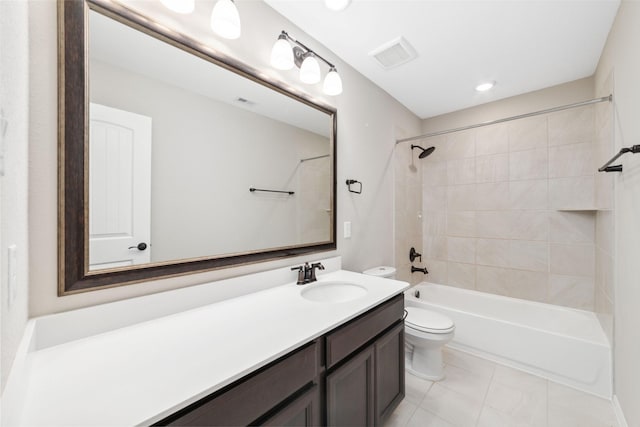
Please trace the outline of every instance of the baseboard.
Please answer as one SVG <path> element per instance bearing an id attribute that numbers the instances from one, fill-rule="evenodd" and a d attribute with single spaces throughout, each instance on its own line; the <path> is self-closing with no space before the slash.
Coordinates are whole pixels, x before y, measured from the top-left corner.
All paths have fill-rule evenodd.
<path id="1" fill-rule="evenodd" d="M 614 395 L 612 400 L 614 412 L 617 420 L 618 422 L 619 427 L 628 427 L 625 417 L 617 397 L 617 395 Z"/>

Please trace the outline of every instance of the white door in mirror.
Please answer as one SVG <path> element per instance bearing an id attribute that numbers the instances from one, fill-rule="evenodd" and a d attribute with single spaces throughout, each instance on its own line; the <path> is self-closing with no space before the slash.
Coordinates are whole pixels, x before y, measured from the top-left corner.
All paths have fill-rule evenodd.
<path id="1" fill-rule="evenodd" d="M 150 236 L 152 118 L 97 104 L 91 103 L 90 108 L 89 169 L 90 173 L 89 202 L 89 269 L 93 270 L 149 263 L 151 259 Z"/>

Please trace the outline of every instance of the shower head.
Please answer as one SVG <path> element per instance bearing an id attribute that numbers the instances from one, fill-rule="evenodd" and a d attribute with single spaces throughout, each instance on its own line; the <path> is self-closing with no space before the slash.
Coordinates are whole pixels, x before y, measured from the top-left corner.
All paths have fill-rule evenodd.
<path id="1" fill-rule="evenodd" d="M 417 148 L 421 150 L 422 151 L 419 155 L 419 159 L 423 159 L 433 153 L 434 150 L 435 152 L 435 147 L 433 146 L 425 149 L 420 146 L 416 145 L 411 145 L 411 149 Z"/>

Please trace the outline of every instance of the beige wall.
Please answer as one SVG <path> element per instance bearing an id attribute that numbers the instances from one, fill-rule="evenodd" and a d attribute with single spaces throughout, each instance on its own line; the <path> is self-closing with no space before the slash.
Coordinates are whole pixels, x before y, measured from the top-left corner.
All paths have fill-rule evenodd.
<path id="1" fill-rule="evenodd" d="M 640 426 L 640 364 L 640 343 L 638 326 L 640 322 L 640 263 L 638 259 L 640 251 L 640 158 L 636 155 L 627 154 L 619 160 L 624 168 L 624 172 L 615 175 L 614 223 L 615 227 L 614 260 L 615 264 L 613 293 L 615 298 L 614 305 L 614 389 L 629 426 Z M 613 72 L 615 122 L 614 123 L 615 145 L 614 151 L 640 143 L 640 70 L 640 2 L 623 0 L 599 63 L 595 77 L 597 88 L 603 87 Z"/>
<path id="2" fill-rule="evenodd" d="M 32 43 L 31 54 L 35 59 L 32 69 L 31 90 L 35 102 L 31 102 L 32 128 L 30 163 L 31 178 L 29 223 L 31 232 L 30 273 L 30 315 L 34 316 L 102 303 L 288 265 L 305 260 L 317 259 L 336 254 L 342 255 L 344 268 L 359 271 L 376 265 L 393 264 L 393 155 L 396 127 L 406 130 L 408 134 L 418 134 L 421 122 L 386 93 L 337 58 L 262 2 L 238 2 L 244 33 L 237 41 L 222 41 L 207 31 L 206 41 L 213 48 L 232 53 L 239 59 L 260 70 L 335 106 L 338 111 L 337 203 L 338 250 L 302 258 L 282 260 L 139 284 L 59 298 L 57 294 L 56 165 L 56 17 L 55 2 L 35 2 L 31 5 L 30 18 Z M 321 84 L 311 87 L 299 83 L 295 72 L 276 72 L 268 65 L 271 46 L 282 28 L 318 49 L 319 53 L 335 61 L 344 83 L 344 94 L 334 98 L 325 98 L 321 93 Z M 347 177 L 363 181 L 363 193 L 359 195 L 348 193 L 344 183 Z M 342 239 L 342 225 L 344 221 L 352 221 L 353 234 L 350 239 Z M 140 2 L 141 7 L 153 7 L 157 2 Z M 184 18 L 174 16 L 170 19 L 196 19 L 196 15 Z M 204 23 L 208 27 L 208 18 L 203 15 Z"/>
<path id="3" fill-rule="evenodd" d="M 582 107 L 425 139 L 424 146 L 435 146 L 436 150 L 433 155 L 423 160 L 423 252 L 430 272 L 429 279 L 434 282 L 514 297 L 590 310 L 594 309 L 595 167 L 593 155 L 595 132 L 595 106 Z M 524 113 L 519 109 L 525 97 L 529 105 L 540 105 L 534 110 L 590 99 L 593 91 L 582 81 L 505 100 L 461 112 L 459 117 L 449 113 L 447 123 L 463 123 L 473 117 L 489 117 L 501 111 L 501 118 Z M 427 119 L 423 128 L 434 127 Z M 544 105 L 552 100 L 556 105 Z"/>
<path id="4" fill-rule="evenodd" d="M 28 140 L 29 136 L 28 107 L 29 103 L 28 78 L 29 67 L 28 48 L 29 44 L 28 29 L 28 4 L 24 2 L 11 2 L 1 1 L 0 6 L 0 108 L 6 121 L 6 133 L 2 144 L 4 157 L 3 162 L 4 176 L 0 176 L 0 287 L 1 291 L 0 306 L 0 350 L 0 388 L 3 389 L 28 316 L 28 228 L 27 219 L 28 197 Z M 8 292 L 8 247 L 13 245 L 17 248 L 16 269 L 16 294 L 10 299 Z"/>

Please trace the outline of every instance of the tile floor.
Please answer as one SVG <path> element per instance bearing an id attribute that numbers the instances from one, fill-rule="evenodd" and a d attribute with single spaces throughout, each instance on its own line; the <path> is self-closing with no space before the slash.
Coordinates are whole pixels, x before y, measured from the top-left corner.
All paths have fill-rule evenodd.
<path id="1" fill-rule="evenodd" d="M 406 373 L 406 396 L 387 422 L 385 427 L 538 427 L 618 427 L 611 402 L 538 377 L 461 352 L 445 348 L 444 353 L 446 379 L 435 383 Z"/>

